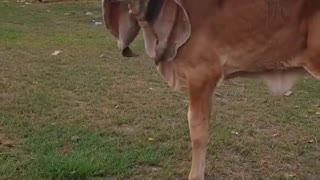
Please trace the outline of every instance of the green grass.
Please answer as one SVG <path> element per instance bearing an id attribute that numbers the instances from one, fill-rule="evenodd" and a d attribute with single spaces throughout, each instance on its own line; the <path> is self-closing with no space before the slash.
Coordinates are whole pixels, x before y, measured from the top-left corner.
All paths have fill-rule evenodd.
<path id="1" fill-rule="evenodd" d="M 140 37 L 133 45 L 133 49 L 141 56 L 128 59 L 121 57 L 117 49 L 115 40 L 103 26 L 94 26 L 91 19 L 101 21 L 100 2 L 82 3 L 58 3 L 46 4 L 34 3 L 27 5 L 12 0 L 8 2 L 0 2 L 0 160 L 0 179 L 186 179 L 190 165 L 190 149 L 188 128 L 186 116 L 187 96 L 183 93 L 173 92 L 157 74 L 153 62 L 144 55 L 143 45 Z M 207 175 L 208 179 L 320 179 L 320 173 L 320 116 L 315 113 L 320 111 L 320 82 L 307 78 L 300 82 L 290 97 L 275 98 L 270 96 L 261 82 L 253 80 L 236 80 L 235 83 L 226 82 L 217 90 L 221 96 L 215 98 L 215 106 L 210 126 L 211 140 L 209 146 Z M 58 56 L 50 56 L 56 50 L 63 50 Z M 93 12 L 92 16 L 85 15 L 86 11 Z"/>

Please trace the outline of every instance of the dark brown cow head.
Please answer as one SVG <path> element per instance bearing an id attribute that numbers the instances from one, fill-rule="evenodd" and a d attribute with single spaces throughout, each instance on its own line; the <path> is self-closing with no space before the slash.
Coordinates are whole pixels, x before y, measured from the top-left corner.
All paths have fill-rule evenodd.
<path id="1" fill-rule="evenodd" d="M 146 53 L 157 62 L 164 60 L 172 60 L 176 55 L 179 47 L 180 47 L 189 39 L 191 32 L 191 28 L 187 12 L 186 11 L 181 0 L 103 0 L 104 19 L 106 26 L 117 39 L 118 41 L 118 46 L 122 52 L 122 55 L 128 57 L 132 56 L 133 54 L 129 47 L 130 43 L 134 40 L 141 27 L 143 34 Z"/>

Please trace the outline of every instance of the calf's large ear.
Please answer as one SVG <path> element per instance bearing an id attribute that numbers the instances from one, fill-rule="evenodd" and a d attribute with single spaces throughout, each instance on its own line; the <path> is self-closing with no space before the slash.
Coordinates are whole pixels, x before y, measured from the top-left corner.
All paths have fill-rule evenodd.
<path id="1" fill-rule="evenodd" d="M 191 27 L 188 15 L 186 10 L 181 0 L 150 0 L 148 5 L 144 23 L 138 18 L 139 23 L 142 28 L 144 36 L 146 50 L 149 55 L 150 56 L 156 59 L 156 63 L 163 60 L 170 61 L 176 57 L 178 50 L 189 38 L 191 34 Z"/>
<path id="2" fill-rule="evenodd" d="M 118 46 L 121 51 L 122 55 L 126 57 L 131 57 L 135 55 L 133 53 L 129 46 L 139 33 L 140 27 L 137 22 L 136 19 L 129 14 L 128 3 L 125 2 L 120 0 L 103 0 L 102 4 L 103 10 L 103 14 L 104 22 L 107 28 L 117 40 Z"/>

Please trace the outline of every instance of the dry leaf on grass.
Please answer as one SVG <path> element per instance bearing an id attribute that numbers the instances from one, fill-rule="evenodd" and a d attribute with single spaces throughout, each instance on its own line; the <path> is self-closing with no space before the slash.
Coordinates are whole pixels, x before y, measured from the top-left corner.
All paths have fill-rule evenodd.
<path id="1" fill-rule="evenodd" d="M 310 144 L 314 142 L 314 141 L 315 140 L 312 139 L 308 140 L 308 144 L 309 142 Z"/>
<path id="2" fill-rule="evenodd" d="M 61 54 L 63 52 L 60 50 L 55 50 L 51 55 L 55 56 Z"/>
<path id="3" fill-rule="evenodd" d="M 232 134 L 239 135 L 239 132 L 235 131 L 231 131 Z"/>
<path id="4" fill-rule="evenodd" d="M 94 14 L 90 12 L 86 12 L 85 15 L 90 16 L 92 16 Z"/>
<path id="5" fill-rule="evenodd" d="M 97 25 L 102 25 L 102 22 L 97 21 L 96 20 L 94 24 Z"/>
<path id="6" fill-rule="evenodd" d="M 293 93 L 292 91 L 291 91 L 289 91 L 287 92 L 283 95 L 288 97 L 294 94 Z"/>

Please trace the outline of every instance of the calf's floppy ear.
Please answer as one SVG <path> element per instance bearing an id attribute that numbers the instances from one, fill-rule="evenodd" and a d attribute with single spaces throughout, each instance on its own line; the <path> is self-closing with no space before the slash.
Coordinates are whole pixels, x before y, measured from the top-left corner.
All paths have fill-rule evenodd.
<path id="1" fill-rule="evenodd" d="M 122 55 L 126 57 L 131 57 L 135 55 L 133 53 L 129 46 L 139 33 L 140 27 L 137 22 L 136 19 L 129 14 L 128 4 L 122 0 L 103 0 L 102 4 L 103 10 L 103 14 L 104 22 L 107 28 L 112 34 L 113 36 L 117 38 L 118 44 L 118 46 L 121 51 Z"/>
<path id="2" fill-rule="evenodd" d="M 179 48 L 190 38 L 191 32 L 191 27 L 188 15 L 186 10 L 181 0 L 150 0 L 147 9 L 144 19 L 138 18 L 139 23 L 143 31 L 144 38 L 146 51 L 149 56 L 155 58 L 156 63 L 164 60 L 169 61 L 175 58 L 177 54 Z M 139 14 L 137 11 L 133 13 Z"/>

